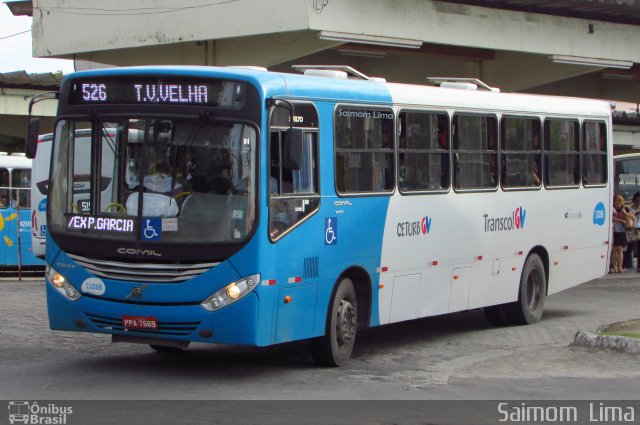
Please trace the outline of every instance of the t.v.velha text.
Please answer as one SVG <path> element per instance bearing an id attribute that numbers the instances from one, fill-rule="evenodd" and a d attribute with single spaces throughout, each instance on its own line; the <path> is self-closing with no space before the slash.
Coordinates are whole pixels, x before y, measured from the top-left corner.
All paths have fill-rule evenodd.
<path id="1" fill-rule="evenodd" d="M 499 422 L 518 423 L 591 423 L 598 424 L 613 423 L 617 424 L 626 423 L 635 423 L 635 408 L 631 406 L 624 406 L 617 403 L 615 405 L 604 402 L 595 402 L 583 403 L 579 406 L 564 406 L 552 405 L 548 406 L 532 405 L 525 402 L 514 403 L 502 402 L 498 404 L 497 409 L 499 416 Z"/>

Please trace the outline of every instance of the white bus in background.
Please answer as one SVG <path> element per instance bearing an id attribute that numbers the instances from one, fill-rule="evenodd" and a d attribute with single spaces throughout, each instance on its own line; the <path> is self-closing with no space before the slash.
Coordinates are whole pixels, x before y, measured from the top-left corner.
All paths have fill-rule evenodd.
<path id="1" fill-rule="evenodd" d="M 39 135 L 36 155 L 33 161 L 33 167 L 31 183 L 31 226 L 33 255 L 44 260 L 46 248 L 47 222 L 46 215 L 52 142 L 53 133 Z M 87 161 L 75 171 L 79 174 L 89 174 L 90 161 L 88 148 L 92 130 L 76 130 L 77 140 L 85 140 L 85 143 L 80 143 L 76 149 L 75 155 L 81 158 L 87 158 Z M 117 129 L 105 129 L 104 149 L 110 149 L 116 138 Z M 79 195 L 80 202 L 76 201 L 73 207 L 78 208 L 84 198 L 88 199 L 88 188 L 83 188 L 84 183 L 76 183 L 80 185 L 73 191 Z M 113 167 L 113 159 L 108 163 Z M 104 157 L 112 158 L 111 154 Z M 109 190 L 111 186 L 108 186 L 105 191 Z M 129 138 L 135 138 L 135 134 Z"/>
<path id="2" fill-rule="evenodd" d="M 48 188 L 48 182 L 50 165 L 52 133 L 41 135 L 38 140 L 37 154 L 33 161 L 31 184 L 31 209 L 32 248 L 34 256 L 44 259 L 46 243 L 46 211 Z"/>
<path id="3" fill-rule="evenodd" d="M 614 176 L 614 190 L 616 194 L 620 194 L 624 196 L 626 202 L 630 203 L 635 193 L 640 191 L 640 153 L 632 153 L 628 154 L 616 155 L 614 158 L 615 169 Z"/>

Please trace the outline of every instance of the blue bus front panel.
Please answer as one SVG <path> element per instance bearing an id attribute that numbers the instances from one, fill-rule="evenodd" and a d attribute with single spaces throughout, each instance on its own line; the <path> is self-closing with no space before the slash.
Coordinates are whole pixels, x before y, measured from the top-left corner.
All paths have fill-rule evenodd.
<path id="1" fill-rule="evenodd" d="M 114 334 L 160 339 L 217 343 L 252 345 L 260 345 L 257 339 L 259 300 L 256 294 L 252 293 L 235 303 L 215 312 L 208 312 L 199 305 L 165 306 L 142 305 L 116 302 L 85 296 L 74 302 L 68 300 L 53 287 L 51 283 L 47 281 L 47 299 L 49 319 L 51 329 L 60 330 Z M 145 317 L 152 317 L 157 320 L 158 328 L 154 330 L 124 330 L 123 320 L 124 316 Z"/>
<path id="2" fill-rule="evenodd" d="M 54 259 L 51 266 L 66 279 L 81 296 L 77 301 L 70 301 L 56 289 L 47 278 L 47 292 L 50 327 L 57 330 L 96 332 L 178 340 L 255 345 L 263 346 L 271 343 L 270 331 L 271 323 L 267 320 L 259 323 L 258 316 L 268 317 L 272 316 L 261 312 L 261 308 L 274 308 L 271 302 L 260 303 L 259 294 L 255 291 L 235 302 L 214 312 L 208 311 L 199 304 L 213 293 L 241 277 L 228 260 L 204 273 L 183 283 L 150 283 L 115 280 L 103 278 L 99 279 L 103 286 L 99 295 L 89 293 L 82 283 L 95 281 L 96 277 L 59 249 L 54 240 L 50 239 L 47 245 L 47 259 Z M 157 332 L 124 331 L 122 320 L 124 316 L 153 317 L 157 319 L 159 327 Z M 131 295 L 135 287 L 141 288 L 141 295 L 134 302 Z"/>

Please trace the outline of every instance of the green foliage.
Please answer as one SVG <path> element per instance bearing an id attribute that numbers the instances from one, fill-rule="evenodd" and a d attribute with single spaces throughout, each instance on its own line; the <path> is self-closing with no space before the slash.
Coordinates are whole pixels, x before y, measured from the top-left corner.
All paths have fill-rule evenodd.
<path id="1" fill-rule="evenodd" d="M 599 335 L 610 336 L 620 336 L 629 338 L 640 339 L 640 333 L 636 332 L 626 331 L 622 331 L 618 332 L 600 332 Z"/>

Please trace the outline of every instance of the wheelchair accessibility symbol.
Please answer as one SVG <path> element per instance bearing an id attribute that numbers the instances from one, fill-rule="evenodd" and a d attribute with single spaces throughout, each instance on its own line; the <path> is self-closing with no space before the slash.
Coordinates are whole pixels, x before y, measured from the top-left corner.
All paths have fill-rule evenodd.
<path id="1" fill-rule="evenodd" d="M 160 239 L 161 231 L 161 218 L 144 218 L 143 220 L 142 239 L 147 241 L 156 240 Z"/>
<path id="2" fill-rule="evenodd" d="M 333 245 L 337 244 L 338 227 L 337 224 L 337 217 L 332 217 L 328 218 L 325 218 L 325 245 Z"/>

